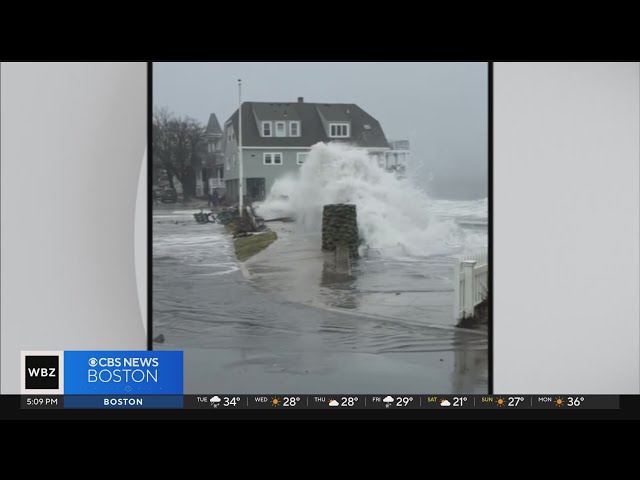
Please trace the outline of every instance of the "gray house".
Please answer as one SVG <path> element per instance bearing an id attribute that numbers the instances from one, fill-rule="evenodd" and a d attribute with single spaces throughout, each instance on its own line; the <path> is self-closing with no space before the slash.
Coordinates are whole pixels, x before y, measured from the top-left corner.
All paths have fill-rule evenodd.
<path id="1" fill-rule="evenodd" d="M 372 155 L 383 157 L 391 148 L 378 121 L 355 104 L 306 103 L 301 96 L 296 103 L 244 102 L 242 106 L 242 146 L 245 195 L 249 201 L 263 200 L 276 179 L 287 173 L 298 170 L 305 160 L 312 146 L 319 142 L 341 142 L 365 149 Z M 238 110 L 225 122 L 223 135 L 224 175 L 228 202 L 236 202 L 238 198 Z"/>

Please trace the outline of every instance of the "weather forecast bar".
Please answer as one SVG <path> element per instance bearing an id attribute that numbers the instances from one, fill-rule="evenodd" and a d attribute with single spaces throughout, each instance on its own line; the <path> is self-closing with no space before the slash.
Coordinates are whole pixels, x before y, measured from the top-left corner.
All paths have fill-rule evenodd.
<path id="1" fill-rule="evenodd" d="M 321 395 L 219 395 L 185 395 L 184 408 L 193 409 L 304 409 L 472 409 L 617 409 L 621 406 L 619 396 L 583 395 L 432 395 L 407 394 L 353 395 L 340 394 Z"/>
<path id="2" fill-rule="evenodd" d="M 392 409 L 439 409 L 443 410 L 464 409 L 496 409 L 500 410 L 517 409 L 579 409 L 583 410 L 596 409 L 620 409 L 620 396 L 610 395 L 438 395 L 400 394 L 357 395 L 340 394 L 320 395 L 266 394 L 242 395 L 218 394 L 202 395 L 21 395 L 21 409 L 48 409 L 71 408 L 96 409 L 115 408 L 127 409 L 132 408 L 172 408 L 221 410 L 226 409 L 322 409 L 330 410 L 347 409 L 387 410 Z"/>

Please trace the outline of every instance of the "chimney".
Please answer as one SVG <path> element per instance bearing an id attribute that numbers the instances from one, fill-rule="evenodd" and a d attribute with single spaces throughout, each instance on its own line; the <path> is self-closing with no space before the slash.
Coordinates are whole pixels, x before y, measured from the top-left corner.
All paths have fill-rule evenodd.
<path id="1" fill-rule="evenodd" d="M 298 103 L 302 103 L 304 102 L 304 98 L 302 97 L 298 97 Z"/>

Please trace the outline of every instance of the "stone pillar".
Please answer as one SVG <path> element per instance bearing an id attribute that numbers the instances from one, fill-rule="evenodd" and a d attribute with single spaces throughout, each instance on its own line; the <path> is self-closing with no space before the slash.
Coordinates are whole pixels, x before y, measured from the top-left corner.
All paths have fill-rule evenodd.
<path id="1" fill-rule="evenodd" d="M 359 234 L 358 236 L 357 215 L 356 206 L 349 204 L 332 204 L 324 206 L 322 228 L 322 249 L 325 251 L 336 251 L 337 245 L 341 244 L 347 247 L 351 258 L 358 258 Z"/>

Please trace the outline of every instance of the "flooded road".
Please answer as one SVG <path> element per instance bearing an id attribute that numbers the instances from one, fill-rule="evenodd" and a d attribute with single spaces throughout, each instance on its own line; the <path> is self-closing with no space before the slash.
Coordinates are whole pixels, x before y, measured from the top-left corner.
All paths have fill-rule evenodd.
<path id="1" fill-rule="evenodd" d="M 487 393 L 487 338 L 485 334 L 452 328 L 451 307 L 452 286 L 447 283 L 452 260 L 446 257 L 433 257 L 422 262 L 367 258 L 354 268 L 353 277 L 344 281 L 323 273 L 323 257 L 312 246 L 318 240 L 311 235 L 306 239 L 286 235 L 246 264 L 250 279 L 244 275 L 235 259 L 231 238 L 219 224 L 198 225 L 192 218 L 193 210 L 158 210 L 153 213 L 153 307 L 154 337 L 162 333 L 167 341 L 153 348 L 185 350 L 185 393 L 321 393 L 342 392 L 363 394 L 390 391 L 418 393 Z M 412 272 L 402 286 L 392 277 L 399 272 Z M 402 320 L 392 318 L 402 310 Z"/>
<path id="2" fill-rule="evenodd" d="M 250 277 L 261 290 L 278 294 L 291 301 L 322 307 L 334 307 L 369 316 L 379 316 L 402 320 L 402 322 L 420 325 L 438 325 L 450 327 L 454 326 L 453 297 L 454 293 L 453 278 L 454 258 L 447 255 L 435 255 L 427 257 L 415 257 L 403 256 L 401 250 L 392 248 L 371 248 L 359 259 L 352 261 L 350 275 L 335 273 L 335 253 L 321 251 L 321 235 L 299 231 L 295 223 L 274 223 L 269 224 L 278 235 L 278 240 L 267 249 L 247 261 L 246 266 Z"/>

